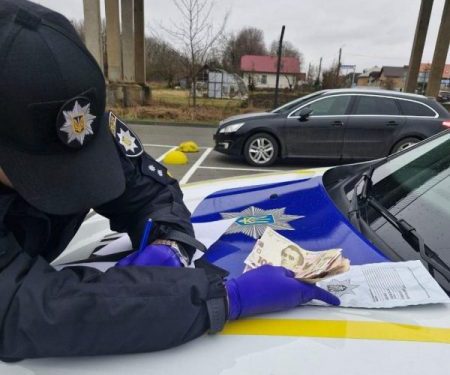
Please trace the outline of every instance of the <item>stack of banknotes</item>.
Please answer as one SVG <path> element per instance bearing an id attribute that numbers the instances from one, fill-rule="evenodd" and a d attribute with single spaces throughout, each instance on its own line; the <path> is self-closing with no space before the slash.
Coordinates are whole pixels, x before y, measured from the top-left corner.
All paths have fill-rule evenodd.
<path id="1" fill-rule="evenodd" d="M 245 266 L 244 272 L 248 271 L 266 264 L 277 266 L 282 266 L 294 272 L 296 278 L 309 283 L 314 283 L 335 275 L 340 274 L 349 270 L 350 264 L 349 260 L 342 256 L 342 249 L 332 249 L 321 251 L 308 251 L 268 227 L 257 242 L 249 255 L 244 262 Z"/>

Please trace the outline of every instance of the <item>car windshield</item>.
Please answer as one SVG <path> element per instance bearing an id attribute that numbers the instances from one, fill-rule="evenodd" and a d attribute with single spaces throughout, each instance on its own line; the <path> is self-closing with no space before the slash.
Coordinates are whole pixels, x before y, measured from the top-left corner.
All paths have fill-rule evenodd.
<path id="1" fill-rule="evenodd" d="M 433 251 L 448 265 L 450 264 L 450 234 L 449 230 L 450 216 L 450 132 L 443 135 L 390 159 L 373 170 L 371 186 L 368 193 L 393 215 L 398 219 L 403 219 L 417 230 L 427 246 Z M 368 205 L 361 210 L 361 216 L 367 223 L 375 234 L 380 238 L 403 259 L 407 260 L 420 258 L 416 250 L 402 236 L 394 226 L 383 217 L 379 211 Z M 435 278 L 448 291 L 450 284 L 436 272 Z"/>
<path id="2" fill-rule="evenodd" d="M 321 92 L 316 92 L 302 97 L 294 100 L 283 105 L 271 111 L 273 113 L 282 113 L 290 111 L 294 109 L 298 106 L 306 101 L 324 94 L 327 91 L 319 91 Z"/>

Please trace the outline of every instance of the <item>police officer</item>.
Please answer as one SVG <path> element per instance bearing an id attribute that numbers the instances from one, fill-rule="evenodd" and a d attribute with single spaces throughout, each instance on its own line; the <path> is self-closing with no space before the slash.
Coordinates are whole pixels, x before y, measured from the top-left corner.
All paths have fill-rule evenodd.
<path id="1" fill-rule="evenodd" d="M 67 19 L 51 10 L 24 0 L 0 0 L 0 358 L 8 362 L 33 357 L 88 355 L 139 352 L 164 349 L 186 342 L 208 331 L 215 332 L 221 329 L 226 320 L 290 308 L 315 298 L 338 305 L 338 299 L 318 287 L 295 281 L 292 273 L 281 267 L 266 266 L 249 272 L 236 279 L 224 280 L 225 274 L 221 269 L 205 265 L 186 269 L 198 244 L 194 238 L 190 217 L 177 182 L 168 175 L 166 169 L 145 153 L 137 137 L 112 113 L 105 113 L 105 84 L 101 71 Z M 142 233 L 149 217 L 154 223 L 147 245 L 120 262 L 120 266 L 104 272 L 88 267 L 68 267 L 58 272 L 48 264 L 61 253 L 73 237 L 91 208 L 109 219 L 112 230 L 129 234 L 134 248 L 138 248 Z"/>

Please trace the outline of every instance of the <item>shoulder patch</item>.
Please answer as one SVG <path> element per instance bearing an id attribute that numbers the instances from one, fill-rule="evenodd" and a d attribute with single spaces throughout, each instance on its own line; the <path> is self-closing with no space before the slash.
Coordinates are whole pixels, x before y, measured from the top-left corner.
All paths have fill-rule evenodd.
<path id="1" fill-rule="evenodd" d="M 128 157 L 137 157 L 143 154 L 144 150 L 143 146 L 138 137 L 128 128 L 126 124 L 115 115 L 111 112 L 109 112 L 109 117 L 108 122 L 109 128 L 116 142 L 119 146 L 123 153 Z"/>
<path id="2" fill-rule="evenodd" d="M 141 171 L 143 174 L 152 178 L 163 185 L 167 185 L 172 179 L 168 173 L 167 168 L 162 165 L 147 154 L 144 154 L 141 161 Z"/>

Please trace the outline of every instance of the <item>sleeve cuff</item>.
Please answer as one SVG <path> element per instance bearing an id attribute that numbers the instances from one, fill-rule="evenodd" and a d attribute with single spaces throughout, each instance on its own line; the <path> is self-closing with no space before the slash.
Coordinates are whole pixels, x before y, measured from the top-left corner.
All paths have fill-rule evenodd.
<path id="1" fill-rule="evenodd" d="M 222 297 L 218 297 L 220 298 L 215 298 L 211 299 L 206 302 L 208 312 L 210 320 L 210 326 L 209 333 L 212 334 L 219 332 L 222 330 L 225 324 L 227 315 L 226 312 L 227 308 L 226 303 L 226 299 Z"/>

